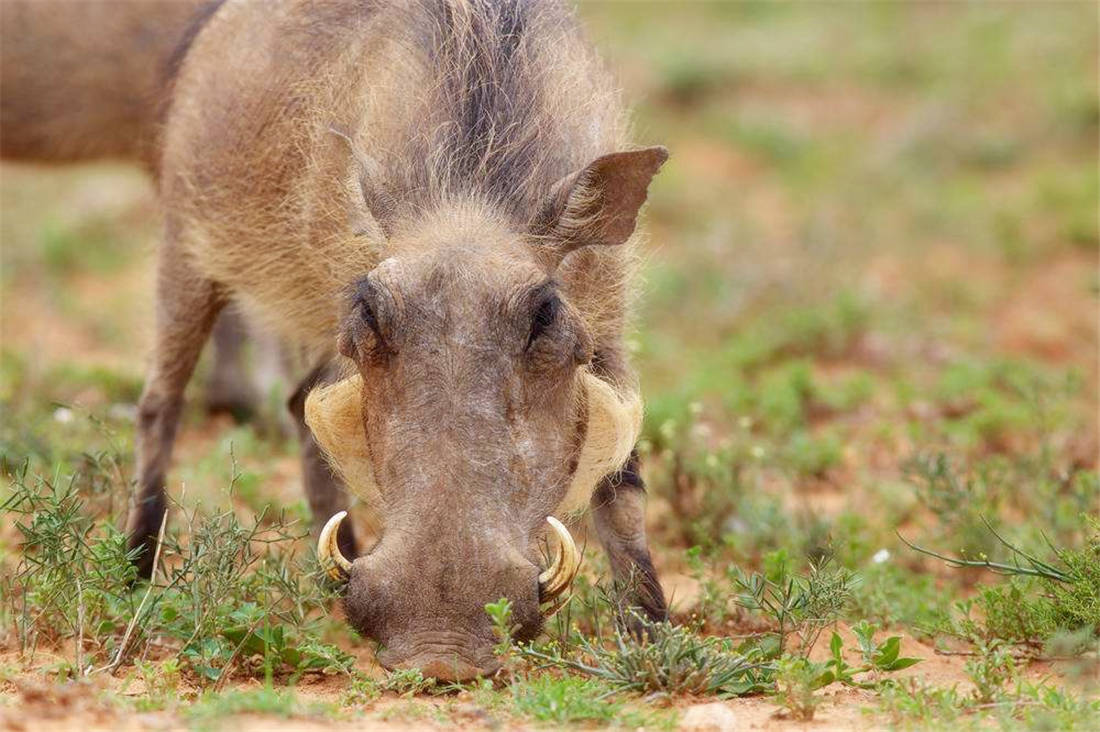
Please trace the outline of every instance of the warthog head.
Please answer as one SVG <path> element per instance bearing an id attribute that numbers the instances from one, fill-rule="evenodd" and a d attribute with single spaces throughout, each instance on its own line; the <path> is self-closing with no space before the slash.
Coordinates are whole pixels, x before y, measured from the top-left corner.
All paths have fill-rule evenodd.
<path id="1" fill-rule="evenodd" d="M 439 679 L 464 679 L 494 671 L 493 632 L 483 606 L 505 596 L 511 601 L 519 639 L 535 636 L 545 616 L 564 601 L 580 557 L 568 531 L 553 517 L 569 494 L 591 489 L 595 480 L 622 464 L 636 436 L 639 407 L 591 372 L 595 336 L 555 275 L 563 258 L 580 247 L 618 245 L 630 237 L 649 182 L 668 155 L 662 147 L 606 155 L 555 185 L 536 220 L 519 231 L 472 202 L 446 206 L 427 216 L 382 221 L 388 258 L 354 284 L 339 338 L 339 350 L 355 364 L 358 374 L 309 396 L 307 420 L 352 489 L 370 501 L 385 524 L 381 540 L 369 553 L 349 562 L 335 545 L 338 514 L 323 533 L 318 554 L 333 576 L 347 582 L 345 604 L 350 624 L 381 644 L 380 662 L 389 668 L 417 668 Z M 556 558 L 542 567 L 538 540 L 548 528 L 556 535 Z"/>

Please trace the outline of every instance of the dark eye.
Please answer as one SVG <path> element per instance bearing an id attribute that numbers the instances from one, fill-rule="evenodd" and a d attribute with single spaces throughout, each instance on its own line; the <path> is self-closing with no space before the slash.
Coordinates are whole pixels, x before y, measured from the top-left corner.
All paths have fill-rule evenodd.
<path id="1" fill-rule="evenodd" d="M 555 296 L 551 296 L 541 302 L 533 316 L 531 330 L 525 348 L 526 351 L 555 321 L 561 304 L 559 299 Z"/>
<path id="2" fill-rule="evenodd" d="M 385 336 L 375 310 L 380 294 L 369 281 L 364 280 L 357 284 L 357 290 L 352 298 L 348 313 L 343 323 L 338 343 L 341 353 L 361 363 L 374 362 L 391 354 L 390 345 Z"/>
<path id="3" fill-rule="evenodd" d="M 375 336 L 382 340 L 381 332 L 377 318 L 369 302 L 364 297 L 360 296 L 356 302 L 356 308 L 362 321 L 374 332 Z"/>

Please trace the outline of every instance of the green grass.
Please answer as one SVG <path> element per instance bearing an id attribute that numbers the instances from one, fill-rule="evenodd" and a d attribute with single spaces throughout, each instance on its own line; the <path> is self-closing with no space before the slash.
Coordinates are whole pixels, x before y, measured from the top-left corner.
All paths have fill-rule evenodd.
<path id="1" fill-rule="evenodd" d="M 519 716 L 549 726 L 583 723 L 632 729 L 674 729 L 675 715 L 669 712 L 646 712 L 630 708 L 623 702 L 610 698 L 612 689 L 597 681 L 573 676 L 557 677 L 549 675 L 539 675 L 512 685 L 512 708 Z"/>
<path id="2" fill-rule="evenodd" d="M 267 687 L 251 691 L 231 690 L 223 693 L 202 695 L 186 708 L 185 717 L 193 730 L 199 731 L 223 729 L 225 718 L 243 714 L 260 715 L 285 718 L 299 717 L 328 718 L 336 712 L 332 705 L 301 702 L 291 690 L 282 690 Z"/>
<path id="3" fill-rule="evenodd" d="M 994 725 L 1003 729 L 1035 729 L 1084 730 L 1093 729 L 1100 720 L 1100 701 L 1047 682 L 1038 683 L 1020 680 L 1015 662 L 1001 647 L 982 648 L 984 655 L 967 663 L 966 669 L 972 691 L 960 690 L 958 685 L 947 687 L 930 685 L 915 677 L 883 689 L 879 702 L 880 707 L 897 727 L 905 729 L 981 729 Z"/>
<path id="4" fill-rule="evenodd" d="M 81 473 L 67 478 L 31 478 L 24 469 L 15 474 L 11 491 L 0 506 L 12 519 L 20 536 L 21 560 L 5 572 L 3 616 L 13 623 L 18 648 L 28 663 L 33 664 L 40 646 L 51 647 L 64 640 L 74 643 L 71 667 L 77 676 L 112 671 L 155 648 L 167 648 L 198 685 L 222 685 L 229 675 L 288 676 L 292 680 L 307 672 L 349 672 L 352 657 L 318 638 L 327 597 L 319 591 L 315 566 L 302 564 L 293 549 L 302 535 L 281 516 L 265 522 L 263 513 L 243 523 L 230 508 L 206 512 L 198 508 L 183 510 L 176 527 L 163 533 L 155 579 L 147 587 L 134 589 L 135 573 L 124 535 L 116 527 L 116 516 L 91 516 L 81 491 Z M 98 482 L 109 486 L 114 475 L 99 475 Z"/>

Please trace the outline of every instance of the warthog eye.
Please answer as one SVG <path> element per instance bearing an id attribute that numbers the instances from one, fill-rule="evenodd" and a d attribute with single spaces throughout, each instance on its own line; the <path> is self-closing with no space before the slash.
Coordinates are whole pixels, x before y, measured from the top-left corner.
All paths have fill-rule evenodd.
<path id="1" fill-rule="evenodd" d="M 379 340 L 384 342 L 379 324 L 377 318 L 371 305 L 365 297 L 360 296 L 357 300 L 355 306 L 360 318 L 374 333 Z"/>
<path id="2" fill-rule="evenodd" d="M 339 341 L 340 352 L 362 364 L 366 362 L 381 359 L 393 353 L 375 309 L 381 296 L 376 287 L 365 278 L 358 283 L 350 303 L 349 311 L 343 323 Z M 382 311 L 385 315 L 385 304 Z"/>
<path id="3" fill-rule="evenodd" d="M 532 325 L 525 349 L 529 349 L 534 342 L 548 329 L 552 326 L 556 319 L 561 305 L 560 299 L 555 295 L 551 295 L 542 301 L 535 311 L 532 320 Z"/>

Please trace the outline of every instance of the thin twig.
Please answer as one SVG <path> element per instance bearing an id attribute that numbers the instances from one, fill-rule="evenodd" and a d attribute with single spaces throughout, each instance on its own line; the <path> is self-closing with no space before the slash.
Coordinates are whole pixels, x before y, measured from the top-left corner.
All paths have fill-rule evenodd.
<path id="1" fill-rule="evenodd" d="M 1031 663 L 1038 662 L 1071 661 L 1082 659 L 1083 655 L 1043 655 L 1025 650 L 1020 650 L 1008 653 L 1014 660 Z M 979 657 L 987 654 L 980 651 L 953 650 L 934 648 L 933 652 L 938 655 L 947 656 L 972 657 Z M 1030 644 L 1026 643 L 1014 644 L 1014 646 L 1027 648 Z"/>
<path id="2" fill-rule="evenodd" d="M 982 521 L 990 532 L 1006 547 L 1018 555 L 1023 557 L 1031 563 L 1032 567 L 1047 573 L 1053 578 L 1061 578 L 1061 581 L 1071 583 L 1072 579 L 1056 567 L 1033 556 L 1025 552 L 1009 542 L 997 532 L 987 518 L 983 516 Z M 1051 543 L 1044 533 L 1043 538 L 1054 552 L 1057 557 L 1058 551 Z"/>
<path id="3" fill-rule="evenodd" d="M 78 673 L 82 676 L 84 675 L 83 656 L 84 608 L 81 580 L 77 577 L 76 582 L 76 586 L 78 597 L 78 603 L 77 607 L 78 615 L 77 621 L 78 627 L 78 633 L 76 649 L 76 662 Z"/>
<path id="4" fill-rule="evenodd" d="M 1004 707 L 1010 707 L 1015 708 L 1023 706 L 1031 707 L 1032 706 L 1041 706 L 1043 702 L 1035 700 L 1028 700 L 1016 698 L 1017 699 L 1007 699 L 1003 701 L 984 703 L 969 707 L 966 711 L 974 711 Z"/>
<path id="5" fill-rule="evenodd" d="M 914 544 L 905 539 L 900 533 L 895 532 L 899 539 L 912 549 L 920 553 L 939 559 L 952 568 L 976 568 L 987 569 L 1001 575 L 1027 575 L 1072 584 L 1072 579 L 1048 565 L 1041 563 L 1039 567 L 1026 568 L 1017 564 L 1011 565 L 985 560 L 969 560 L 947 556 Z"/>
<path id="6" fill-rule="evenodd" d="M 133 617 L 128 625 L 115 658 L 109 665 L 99 670 L 113 674 L 121 664 L 132 634 L 154 587 L 155 576 L 160 557 L 167 521 L 168 513 L 167 508 L 162 516 L 162 520 L 159 530 L 148 587 Z"/>

